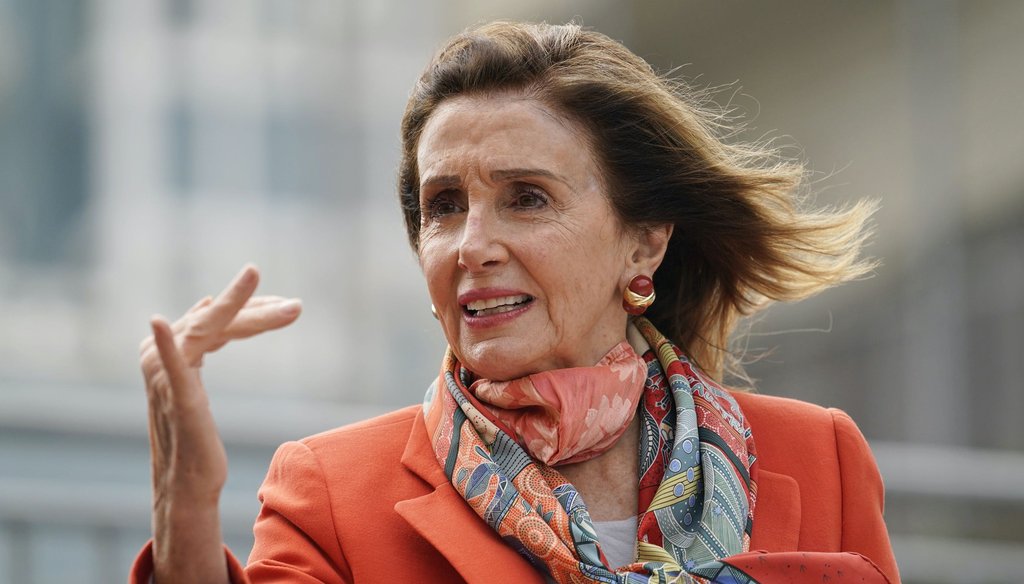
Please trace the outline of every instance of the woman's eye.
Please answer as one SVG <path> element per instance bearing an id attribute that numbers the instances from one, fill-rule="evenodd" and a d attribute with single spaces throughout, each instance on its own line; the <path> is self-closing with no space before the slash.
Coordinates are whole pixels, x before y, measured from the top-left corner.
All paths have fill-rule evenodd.
<path id="1" fill-rule="evenodd" d="M 459 208 L 457 204 L 448 195 L 441 194 L 431 199 L 427 202 L 423 211 L 424 216 L 432 218 L 441 217 L 458 212 Z"/>
<path id="2" fill-rule="evenodd" d="M 528 189 L 520 191 L 517 195 L 514 202 L 516 207 L 530 209 L 544 206 L 547 202 L 545 195 L 537 190 Z"/>

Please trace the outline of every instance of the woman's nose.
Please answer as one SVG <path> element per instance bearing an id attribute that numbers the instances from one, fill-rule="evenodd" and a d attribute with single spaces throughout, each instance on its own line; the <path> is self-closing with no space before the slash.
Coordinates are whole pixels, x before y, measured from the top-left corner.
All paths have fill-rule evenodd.
<path id="1" fill-rule="evenodd" d="M 459 247 L 459 266 L 470 272 L 479 272 L 503 264 L 508 258 L 508 251 L 501 239 L 497 222 L 487 211 L 470 210 L 467 214 L 461 241 Z"/>

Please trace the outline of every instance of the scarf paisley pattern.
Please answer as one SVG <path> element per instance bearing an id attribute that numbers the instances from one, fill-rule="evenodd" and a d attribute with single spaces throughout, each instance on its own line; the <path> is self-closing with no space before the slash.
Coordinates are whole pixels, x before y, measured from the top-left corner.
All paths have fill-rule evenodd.
<path id="1" fill-rule="evenodd" d="M 646 319 L 636 317 L 629 329 L 629 341 L 647 364 L 647 375 L 638 415 L 641 419 L 637 561 L 623 566 L 609 566 L 581 495 L 557 470 L 533 459 L 512 437 L 479 410 L 480 402 L 467 396 L 474 377 L 448 349 L 439 381 L 428 390 L 424 405 L 426 424 L 437 460 L 460 496 L 502 539 L 544 575 L 560 584 L 604 583 L 609 584 L 756 584 L 782 565 L 797 567 L 790 554 L 748 553 L 756 499 L 756 456 L 750 429 L 733 397 L 699 370 Z M 853 554 L 801 554 L 827 563 Z M 805 564 L 802 560 L 796 582 L 804 582 Z"/>

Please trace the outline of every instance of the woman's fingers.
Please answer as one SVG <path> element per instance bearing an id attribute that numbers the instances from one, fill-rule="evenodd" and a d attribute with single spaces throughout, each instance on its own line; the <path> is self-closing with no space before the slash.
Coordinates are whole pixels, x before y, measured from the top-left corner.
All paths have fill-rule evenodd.
<path id="1" fill-rule="evenodd" d="M 247 307 L 238 313 L 233 321 L 221 332 L 217 341 L 208 348 L 206 352 L 215 352 L 230 341 L 251 337 L 267 331 L 281 328 L 290 324 L 296 320 L 301 313 L 301 301 L 297 299 L 283 299 L 279 302 L 253 307 Z"/>
<path id="2" fill-rule="evenodd" d="M 288 325 L 298 317 L 301 311 L 301 304 L 299 300 L 273 295 L 251 297 L 232 321 L 207 348 L 205 352 L 216 351 L 230 340 L 250 337 L 265 331 L 272 330 Z M 212 303 L 212 297 L 208 296 L 199 301 L 180 318 L 171 325 L 172 332 L 177 339 L 186 330 L 195 314 Z M 151 334 L 141 342 L 140 349 L 144 373 L 153 369 L 154 362 L 147 368 L 147 363 L 154 360 L 147 360 L 147 353 L 151 351 L 155 352 L 154 338 Z M 290 308 L 284 305 L 289 302 L 295 302 L 298 306 Z"/>
<path id="3" fill-rule="evenodd" d="M 288 325 L 296 319 L 301 311 L 301 301 L 272 295 L 252 297 L 259 280 L 258 270 L 250 265 L 245 267 L 217 298 L 205 297 L 197 302 L 180 318 L 172 324 L 161 318 L 154 318 L 152 325 L 154 333 L 143 341 L 140 347 L 144 374 L 148 379 L 160 373 L 167 365 L 156 345 L 156 330 L 168 331 L 176 347 L 176 353 L 183 361 L 186 370 L 201 366 L 203 355 L 218 349 L 231 340 L 244 338 Z"/>
<path id="4" fill-rule="evenodd" d="M 212 303 L 214 297 L 207 295 L 201 299 L 186 311 L 186 315 L 196 312 Z"/>
<path id="5" fill-rule="evenodd" d="M 238 312 L 243 307 L 253 294 L 259 282 L 259 274 L 255 266 L 247 265 L 214 301 L 204 313 L 205 324 L 212 330 L 220 330 L 227 326 Z"/>
<path id="6" fill-rule="evenodd" d="M 185 312 L 185 314 L 171 325 L 172 332 L 176 335 L 182 331 L 187 324 L 189 316 L 206 307 L 212 302 L 213 298 L 208 295 L 199 300 Z M 147 351 L 154 347 L 154 340 L 152 334 L 143 340 L 140 346 L 140 354 L 145 355 Z"/>
<path id="7" fill-rule="evenodd" d="M 301 313 L 302 305 L 299 299 L 285 299 L 280 302 L 253 307 L 247 307 L 239 313 L 236 317 L 224 330 L 222 334 L 229 339 L 238 339 L 250 337 L 263 332 L 284 327 L 295 321 Z"/>
<path id="8" fill-rule="evenodd" d="M 151 320 L 151 325 L 155 345 L 170 387 L 171 399 L 176 402 L 185 397 L 190 398 L 195 396 L 185 396 L 181 395 L 193 388 L 189 376 L 189 366 L 179 350 L 169 323 L 162 316 L 154 316 Z"/>
<path id="9" fill-rule="evenodd" d="M 233 319 L 250 298 L 255 290 L 259 280 L 258 270 L 250 265 L 244 268 L 220 295 L 206 308 L 190 317 L 182 335 L 181 352 L 186 362 L 193 365 L 198 364 L 204 354 L 210 347 L 219 342 L 220 333 Z"/>
<path id="10" fill-rule="evenodd" d="M 280 303 L 291 299 L 282 296 L 270 295 L 263 295 L 259 296 L 253 296 L 247 301 L 243 308 L 244 309 L 275 303 Z"/>
<path id="11" fill-rule="evenodd" d="M 184 331 L 189 324 L 194 315 L 211 304 L 214 299 L 208 296 L 195 305 L 180 318 L 172 324 L 172 331 L 177 335 Z M 289 299 L 281 296 L 269 295 L 251 297 L 244 305 L 242 311 L 250 308 L 273 303 L 279 303 Z"/>

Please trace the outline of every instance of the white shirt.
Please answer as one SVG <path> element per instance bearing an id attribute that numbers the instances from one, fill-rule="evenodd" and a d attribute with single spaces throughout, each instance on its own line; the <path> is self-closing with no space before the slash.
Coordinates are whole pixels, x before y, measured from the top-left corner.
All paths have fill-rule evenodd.
<path id="1" fill-rule="evenodd" d="M 636 558 L 636 545 L 637 517 L 633 516 L 625 519 L 610 521 L 595 521 L 593 524 L 602 548 L 610 566 L 614 569 L 633 562 Z"/>
<path id="2" fill-rule="evenodd" d="M 637 516 L 620 520 L 608 521 L 595 521 L 593 524 L 605 556 L 613 570 L 624 565 L 634 562 L 636 558 L 636 544 Z M 546 577 L 547 584 L 554 584 L 554 580 Z"/>

